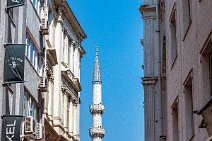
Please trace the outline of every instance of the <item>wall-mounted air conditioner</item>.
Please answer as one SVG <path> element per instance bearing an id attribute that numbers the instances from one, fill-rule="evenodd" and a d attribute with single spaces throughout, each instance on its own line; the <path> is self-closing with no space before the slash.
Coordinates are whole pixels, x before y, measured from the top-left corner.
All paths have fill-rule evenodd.
<path id="1" fill-rule="evenodd" d="M 36 126 L 36 132 L 35 130 L 36 139 L 42 139 L 44 136 L 44 128 L 42 124 L 41 123 L 37 123 Z"/>
<path id="2" fill-rule="evenodd" d="M 44 18 L 42 18 L 41 21 L 40 28 L 40 32 L 45 35 L 48 35 L 49 34 L 48 27 L 48 21 Z"/>
<path id="3" fill-rule="evenodd" d="M 25 116 L 25 121 L 24 124 L 25 122 L 24 126 L 25 132 L 27 134 L 31 134 L 35 132 L 35 121 L 33 117 L 32 116 L 28 116 L 26 118 Z"/>
<path id="4" fill-rule="evenodd" d="M 47 85 L 46 87 L 47 82 L 47 78 L 42 76 L 40 76 L 39 81 L 39 87 L 40 91 L 44 92 L 47 91 Z"/>

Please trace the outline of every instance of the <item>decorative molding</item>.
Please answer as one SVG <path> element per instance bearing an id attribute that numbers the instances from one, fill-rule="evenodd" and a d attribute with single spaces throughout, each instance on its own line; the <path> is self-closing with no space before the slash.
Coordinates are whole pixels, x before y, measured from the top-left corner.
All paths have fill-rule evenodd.
<path id="1" fill-rule="evenodd" d="M 157 77 L 143 77 L 142 80 L 142 84 L 145 85 L 155 85 L 155 84 L 158 79 Z"/>
<path id="2" fill-rule="evenodd" d="M 81 135 L 77 134 L 73 136 L 74 141 L 80 141 L 80 136 Z"/>
<path id="3" fill-rule="evenodd" d="M 61 70 L 61 74 L 62 76 L 68 83 L 69 84 L 72 86 L 75 91 L 80 92 L 81 91 L 81 87 L 78 77 L 77 79 L 71 71 L 70 68 L 66 68 L 66 69 Z"/>
<path id="4" fill-rule="evenodd" d="M 144 20 L 147 19 L 155 19 L 156 17 L 156 5 L 141 5 L 139 8 L 140 13 L 141 11 L 142 17 Z"/>
<path id="5" fill-rule="evenodd" d="M 82 58 L 85 53 L 86 53 L 82 46 L 80 45 L 78 48 L 78 49 L 80 53 L 80 57 Z"/>
<path id="6" fill-rule="evenodd" d="M 49 35 L 47 35 L 46 38 L 46 42 L 48 47 L 46 49 L 47 54 L 47 58 L 51 65 L 54 66 L 58 64 L 57 57 L 56 49 L 53 47 L 49 39 Z"/>
<path id="7" fill-rule="evenodd" d="M 63 19 L 62 16 L 63 18 L 63 13 L 62 12 L 63 8 L 62 5 L 59 5 L 57 8 L 57 10 L 56 15 L 57 13 L 56 17 L 56 21 L 59 22 L 63 23 Z"/>
<path id="8" fill-rule="evenodd" d="M 71 99 L 70 99 L 72 103 L 74 103 L 78 104 L 79 103 L 78 96 L 79 95 L 75 95 L 63 82 L 61 85 L 61 91 L 66 95 L 71 97 Z"/>
<path id="9" fill-rule="evenodd" d="M 67 2 L 68 1 L 65 1 L 55 0 L 56 7 L 57 5 L 61 10 L 62 14 L 63 13 L 62 15 L 64 15 L 71 26 L 74 30 L 75 33 L 80 40 L 82 40 L 86 38 L 87 37 L 84 31 L 76 18 L 69 5 Z M 59 11 L 58 11 L 59 14 L 61 12 Z"/>

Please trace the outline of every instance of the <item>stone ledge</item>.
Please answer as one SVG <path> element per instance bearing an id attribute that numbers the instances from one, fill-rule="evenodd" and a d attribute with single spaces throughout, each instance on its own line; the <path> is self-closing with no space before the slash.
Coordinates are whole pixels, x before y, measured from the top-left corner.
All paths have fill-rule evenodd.
<path id="1" fill-rule="evenodd" d="M 145 85 L 155 85 L 155 84 L 158 79 L 157 77 L 142 77 L 142 84 Z"/>

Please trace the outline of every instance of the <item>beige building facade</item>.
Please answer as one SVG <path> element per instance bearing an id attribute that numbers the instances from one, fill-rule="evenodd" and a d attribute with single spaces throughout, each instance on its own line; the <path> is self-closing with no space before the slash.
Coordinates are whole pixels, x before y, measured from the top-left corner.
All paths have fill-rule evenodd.
<path id="1" fill-rule="evenodd" d="M 48 3 L 47 11 L 49 28 L 49 34 L 45 36 L 46 53 L 45 56 L 46 61 L 45 67 L 46 73 L 44 77 L 44 81 L 47 81 L 46 87 L 46 91 L 43 92 L 43 96 L 45 105 L 44 111 L 45 115 L 45 126 L 46 128 L 45 139 L 50 141 L 55 140 L 59 140 L 80 141 L 79 125 L 80 117 L 80 93 L 81 89 L 80 80 L 80 65 L 81 59 L 85 53 L 85 52 L 81 44 L 82 40 L 87 37 L 84 32 L 79 23 L 75 17 L 71 9 L 66 1 L 56 0 Z"/>
<path id="2" fill-rule="evenodd" d="M 144 22 L 144 38 L 142 41 L 144 48 L 144 73 L 143 82 L 145 98 L 145 140 L 148 141 L 164 140 L 171 141 L 201 141 L 212 140 L 212 117 L 211 111 L 212 107 L 212 56 L 211 58 L 212 50 L 212 2 L 209 0 L 201 0 L 197 1 L 187 0 L 165 0 L 145 1 L 140 8 Z M 153 74 L 149 74 L 153 71 Z"/>

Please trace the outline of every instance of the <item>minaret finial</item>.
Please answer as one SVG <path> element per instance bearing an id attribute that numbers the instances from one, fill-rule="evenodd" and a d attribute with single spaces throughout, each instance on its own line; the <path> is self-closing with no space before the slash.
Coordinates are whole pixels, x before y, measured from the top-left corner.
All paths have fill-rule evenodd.
<path id="1" fill-rule="evenodd" d="M 98 55 L 98 45 L 96 43 L 96 52 Z"/>
<path id="2" fill-rule="evenodd" d="M 92 82 L 95 83 L 101 83 L 102 81 L 101 80 L 100 67 L 99 63 L 98 50 L 98 45 L 96 45 L 96 51 L 95 62 L 94 69 L 93 78 Z"/>

